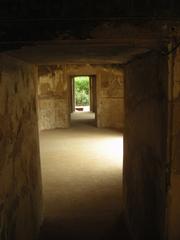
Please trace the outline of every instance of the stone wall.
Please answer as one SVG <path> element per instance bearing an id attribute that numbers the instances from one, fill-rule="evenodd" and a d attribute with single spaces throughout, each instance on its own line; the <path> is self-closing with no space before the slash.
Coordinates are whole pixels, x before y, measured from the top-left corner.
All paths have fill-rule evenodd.
<path id="1" fill-rule="evenodd" d="M 35 67 L 27 64 L 16 59 L 1 55 L 0 58 L 0 240 L 31 240 L 37 237 L 41 220 L 41 186 L 40 165 L 39 150 L 36 101 L 36 87 L 37 73 Z"/>
<path id="2" fill-rule="evenodd" d="M 134 239 L 141 240 L 163 239 L 164 235 L 165 216 L 166 188 L 166 137 L 167 127 L 166 122 L 167 116 L 167 112 L 166 108 L 167 104 L 167 72 L 168 66 L 166 57 L 158 56 L 152 53 L 149 53 L 135 60 L 127 65 L 125 71 L 125 110 L 124 159 L 124 204 L 125 214 L 128 224 L 130 230 Z"/>
<path id="3" fill-rule="evenodd" d="M 169 196 L 168 203 L 169 208 L 168 210 L 169 240 L 176 240 L 180 239 L 180 230 L 179 226 L 180 212 L 180 48 L 178 48 L 177 51 L 172 54 L 169 58 L 169 102 L 169 141 L 170 147 L 169 145 L 170 171 L 171 174 L 170 179 Z"/>
<path id="4" fill-rule="evenodd" d="M 123 73 L 121 72 L 115 72 L 108 70 L 109 71 L 101 70 L 100 75 L 100 101 L 99 106 L 100 110 L 100 117 L 99 121 L 100 123 L 100 127 L 108 127 L 120 129 L 123 129 L 124 125 L 124 84 Z"/>
<path id="5" fill-rule="evenodd" d="M 68 99 L 67 80 L 65 76 L 65 68 L 63 68 L 63 66 L 52 65 L 48 65 L 50 66 L 39 66 L 39 75 L 38 94 L 39 102 L 38 100 L 39 106 L 39 126 L 40 130 L 48 129 L 63 128 L 67 128 L 69 125 L 69 116 L 68 103 Z"/>

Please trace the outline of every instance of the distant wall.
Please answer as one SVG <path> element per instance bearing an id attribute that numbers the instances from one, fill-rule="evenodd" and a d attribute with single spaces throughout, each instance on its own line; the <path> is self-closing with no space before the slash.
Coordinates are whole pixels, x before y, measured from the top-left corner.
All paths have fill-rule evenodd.
<path id="1" fill-rule="evenodd" d="M 169 114 L 169 133 L 170 153 L 169 151 L 170 165 L 169 164 L 171 176 L 170 177 L 169 198 L 168 201 L 169 211 L 168 209 L 169 240 L 180 240 L 180 229 L 179 225 L 180 217 L 180 48 L 178 48 L 177 51 L 172 54 L 169 59 L 169 105 L 170 109 Z"/>
<path id="2" fill-rule="evenodd" d="M 40 168 L 39 147 L 37 118 L 36 93 L 37 69 L 33 66 L 17 60 L 17 59 L 8 57 L 4 55 L 0 55 L 0 240 L 31 240 L 36 238 L 38 233 L 41 222 L 41 181 Z"/>
<path id="3" fill-rule="evenodd" d="M 134 239 L 141 240 L 164 239 L 165 213 L 166 189 L 166 183 L 165 179 L 166 175 L 166 137 L 167 127 L 166 123 L 167 115 L 167 90 L 168 66 L 166 57 L 158 56 L 155 54 L 147 54 L 132 62 L 126 67 L 125 72 L 125 119 L 124 142 L 124 194 L 125 214 L 128 224 L 130 230 Z"/>
<path id="4" fill-rule="evenodd" d="M 38 69 L 39 75 L 38 93 L 39 117 L 39 126 L 40 130 L 49 129 L 62 128 L 66 128 L 69 126 L 69 122 L 68 99 L 68 93 L 67 80 L 65 76 L 65 70 L 63 66 L 51 65 L 48 66 L 46 65 L 42 66 L 39 66 L 39 71 Z"/>
<path id="5" fill-rule="evenodd" d="M 68 64 L 67 65 L 55 66 L 51 65 L 39 66 L 39 83 L 38 87 L 39 105 L 39 124 L 40 130 L 46 129 L 63 128 L 69 127 L 70 125 L 69 118 L 70 120 L 71 100 L 71 90 L 70 85 L 71 77 L 77 75 L 96 75 L 96 93 L 94 93 L 96 96 L 96 117 L 97 127 L 110 127 L 115 128 L 122 129 L 124 125 L 124 87 L 123 74 L 121 69 L 114 68 L 108 65 L 104 66 L 98 65 L 76 65 Z"/>

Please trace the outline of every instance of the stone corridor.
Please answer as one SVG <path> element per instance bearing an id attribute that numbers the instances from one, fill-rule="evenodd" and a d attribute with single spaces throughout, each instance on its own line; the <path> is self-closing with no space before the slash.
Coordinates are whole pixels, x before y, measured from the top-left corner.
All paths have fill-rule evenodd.
<path id="1" fill-rule="evenodd" d="M 85 113 L 77 113 L 72 116 L 72 127 L 68 129 L 42 131 L 40 137 L 41 155 L 42 175 L 43 179 L 44 207 L 45 220 L 41 233 L 41 239 L 60 239 L 64 240 L 75 239 L 115 239 L 122 236 L 127 238 L 125 228 L 123 221 L 122 204 L 122 174 L 123 142 L 123 137 L 119 131 L 108 129 L 99 129 L 93 126 L 93 114 Z"/>

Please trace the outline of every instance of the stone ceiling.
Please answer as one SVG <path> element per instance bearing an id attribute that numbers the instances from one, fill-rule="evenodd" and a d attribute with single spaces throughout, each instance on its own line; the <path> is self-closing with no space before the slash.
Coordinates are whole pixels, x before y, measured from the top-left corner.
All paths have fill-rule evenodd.
<path id="1" fill-rule="evenodd" d="M 20 45 L 16 49 L 9 51 L 4 51 L 10 55 L 32 63 L 39 64 L 75 63 L 79 63 L 86 64 L 84 63 L 97 64 L 122 64 L 126 63 L 138 55 L 154 50 L 160 52 L 166 48 L 171 36 L 172 29 L 171 28 L 171 24 L 164 22 L 159 22 L 153 21 L 145 22 L 139 21 L 141 22 L 106 22 L 97 26 L 89 31 L 87 36 L 81 39 L 74 35 L 63 33 L 65 34 L 59 34 L 54 40 L 42 41 L 15 41 L 14 44 Z"/>
<path id="2" fill-rule="evenodd" d="M 31 47 L 24 47 L 20 50 L 8 51 L 7 53 L 10 55 L 32 63 L 39 64 L 45 64 L 72 63 L 76 63 L 83 64 L 87 63 L 92 64 L 122 64 L 126 62 L 130 59 L 149 50 L 142 47 L 142 48 L 122 46 L 116 44 L 115 46 L 106 44 L 98 44 L 94 45 L 81 43 L 74 43 L 72 42 L 68 44 L 60 44 L 62 43 L 56 44 L 47 44 L 39 45 Z"/>

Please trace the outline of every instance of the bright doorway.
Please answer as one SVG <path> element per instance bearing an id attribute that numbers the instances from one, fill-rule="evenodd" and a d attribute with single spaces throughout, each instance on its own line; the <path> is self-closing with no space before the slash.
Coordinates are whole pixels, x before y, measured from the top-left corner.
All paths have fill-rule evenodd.
<path id="1" fill-rule="evenodd" d="M 80 112 L 78 111 L 85 112 L 90 112 L 90 77 L 88 76 L 77 76 L 75 77 L 74 78 L 74 98 L 75 108 L 75 112 Z"/>
<path id="2" fill-rule="evenodd" d="M 96 100 L 96 76 L 94 75 L 77 75 L 71 77 L 71 126 L 78 122 L 82 123 L 89 124 L 96 126 L 96 105 L 97 107 Z"/>

